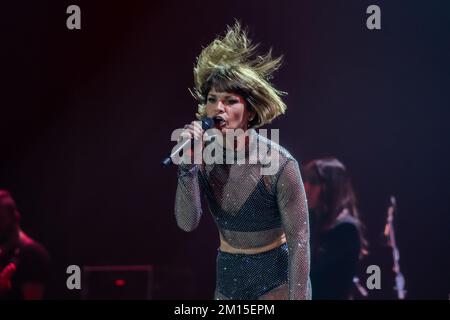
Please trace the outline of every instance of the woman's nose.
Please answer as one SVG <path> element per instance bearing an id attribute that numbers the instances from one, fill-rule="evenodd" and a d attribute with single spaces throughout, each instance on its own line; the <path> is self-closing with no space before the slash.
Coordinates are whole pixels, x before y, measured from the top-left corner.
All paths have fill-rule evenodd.
<path id="1" fill-rule="evenodd" d="M 216 109 L 219 111 L 224 112 L 225 110 L 225 106 L 222 100 L 220 100 L 217 102 Z"/>

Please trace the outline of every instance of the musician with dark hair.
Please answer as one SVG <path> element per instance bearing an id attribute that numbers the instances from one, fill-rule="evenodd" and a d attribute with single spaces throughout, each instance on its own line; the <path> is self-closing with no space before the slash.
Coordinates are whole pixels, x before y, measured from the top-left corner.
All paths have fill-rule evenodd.
<path id="1" fill-rule="evenodd" d="M 363 226 L 358 213 L 356 198 L 348 173 L 344 165 L 338 160 L 334 158 L 328 158 L 310 161 L 302 170 L 310 214 L 311 236 L 311 280 L 313 288 L 312 299 L 349 299 L 352 289 L 354 276 L 356 275 L 359 259 L 367 254 L 367 242 L 363 233 Z"/>

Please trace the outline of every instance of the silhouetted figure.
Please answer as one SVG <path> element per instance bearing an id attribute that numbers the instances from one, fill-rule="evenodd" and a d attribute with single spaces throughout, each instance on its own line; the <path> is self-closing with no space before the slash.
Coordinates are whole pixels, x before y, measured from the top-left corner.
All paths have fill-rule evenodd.
<path id="1" fill-rule="evenodd" d="M 302 171 L 310 214 L 311 238 L 311 267 L 312 299 L 349 299 L 352 291 L 353 279 L 357 272 L 359 259 L 365 254 L 367 244 L 362 232 L 362 224 L 359 218 L 354 191 L 349 176 L 345 167 L 339 160 L 332 158 L 313 160 L 306 165 Z"/>
<path id="2" fill-rule="evenodd" d="M 20 215 L 18 211 L 14 200 L 8 191 L 4 190 L 0 190 L 0 299 L 13 300 L 34 300 L 43 298 L 49 271 L 49 257 L 47 252 L 43 246 L 25 234 L 20 227 Z"/>

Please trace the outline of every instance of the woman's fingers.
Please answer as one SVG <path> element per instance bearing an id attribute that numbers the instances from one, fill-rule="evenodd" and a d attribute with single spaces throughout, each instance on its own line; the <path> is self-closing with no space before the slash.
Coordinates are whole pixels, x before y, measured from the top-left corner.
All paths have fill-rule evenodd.
<path id="1" fill-rule="evenodd" d="M 184 129 L 182 132 L 179 137 L 179 141 L 181 141 L 186 139 L 190 139 L 194 136 L 192 134 L 188 129 L 186 125 Z"/>
<path id="2" fill-rule="evenodd" d="M 193 130 L 190 132 L 193 132 L 194 139 L 199 140 L 202 138 L 203 132 L 202 128 L 199 122 L 198 121 L 194 121 L 188 126 L 190 130 Z"/>
<path id="3" fill-rule="evenodd" d="M 199 132 L 197 133 L 202 133 L 202 131 L 203 131 L 201 126 L 199 122 L 197 121 L 193 121 L 189 126 L 195 130 L 193 131 Z"/>
<path id="4" fill-rule="evenodd" d="M 180 138 L 183 139 L 190 139 L 201 140 L 201 139 L 203 135 L 203 130 L 201 126 L 197 121 L 194 121 L 190 124 L 188 124 L 184 126 L 184 131 L 181 133 Z"/>

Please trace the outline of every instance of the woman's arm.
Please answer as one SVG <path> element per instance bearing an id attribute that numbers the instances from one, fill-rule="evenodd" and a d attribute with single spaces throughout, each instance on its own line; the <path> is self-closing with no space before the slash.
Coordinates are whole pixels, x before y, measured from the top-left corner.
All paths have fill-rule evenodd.
<path id="1" fill-rule="evenodd" d="M 199 165 L 180 164 L 178 170 L 178 182 L 175 203 L 175 215 L 178 226 L 183 230 L 189 232 L 197 228 L 202 214 L 201 199 L 201 193 L 200 191 L 198 173 L 199 169 Z"/>
<path id="2" fill-rule="evenodd" d="M 283 168 L 277 182 L 277 200 L 279 209 L 281 214 L 282 222 L 288 245 L 289 253 L 289 268 L 288 272 L 289 296 L 289 300 L 302 300 L 311 298 L 309 277 L 310 263 L 309 232 L 309 223 L 306 196 L 298 165 L 296 159 L 289 159 Z"/>

